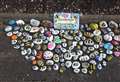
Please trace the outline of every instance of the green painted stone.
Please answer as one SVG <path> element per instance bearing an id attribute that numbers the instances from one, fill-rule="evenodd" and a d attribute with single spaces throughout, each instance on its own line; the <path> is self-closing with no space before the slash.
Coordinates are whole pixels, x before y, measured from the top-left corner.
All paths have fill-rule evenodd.
<path id="1" fill-rule="evenodd" d="M 57 44 L 60 44 L 62 42 L 59 36 L 57 36 L 54 38 L 54 42 Z"/>

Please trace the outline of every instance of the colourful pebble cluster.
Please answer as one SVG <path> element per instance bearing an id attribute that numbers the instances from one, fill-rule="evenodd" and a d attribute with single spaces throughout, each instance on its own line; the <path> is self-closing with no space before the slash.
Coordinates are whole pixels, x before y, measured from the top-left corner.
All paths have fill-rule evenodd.
<path id="1" fill-rule="evenodd" d="M 117 28 L 120 26 L 115 22 L 113 21 L 105 22 L 107 21 L 100 21 L 99 23 L 81 24 L 78 30 L 73 30 L 67 29 L 69 30 L 59 29 L 59 30 L 54 28 L 53 24 L 51 21 L 47 20 L 40 21 L 35 19 L 30 19 L 29 23 L 25 23 L 25 21 L 23 20 L 9 20 L 7 25 L 5 29 L 6 35 L 11 41 L 11 43 L 15 49 L 18 49 L 25 58 L 27 60 L 31 62 L 33 66 L 32 67 L 33 70 L 44 71 L 49 71 L 53 70 L 58 71 L 61 73 L 68 69 L 72 69 L 74 73 L 78 73 L 91 74 L 96 70 L 100 70 L 106 66 L 109 61 L 113 58 L 113 56 L 119 57 L 120 55 L 120 34 L 116 34 L 110 29 L 114 27 Z"/>

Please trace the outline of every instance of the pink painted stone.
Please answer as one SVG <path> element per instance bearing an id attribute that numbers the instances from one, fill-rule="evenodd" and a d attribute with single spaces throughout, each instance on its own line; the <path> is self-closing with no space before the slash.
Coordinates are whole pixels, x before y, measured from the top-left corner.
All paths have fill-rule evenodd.
<path id="1" fill-rule="evenodd" d="M 56 48 L 61 48 L 61 45 L 57 45 Z"/>
<path id="2" fill-rule="evenodd" d="M 48 48 L 49 50 L 53 50 L 55 47 L 55 43 L 54 42 L 50 42 L 49 44 L 48 42 Z"/>
<path id="3" fill-rule="evenodd" d="M 120 55 L 120 51 L 114 51 L 114 55 L 117 57 L 119 57 Z"/>
<path id="4" fill-rule="evenodd" d="M 114 35 L 114 40 L 119 41 L 120 41 L 120 35 L 116 35 L 115 37 Z"/>
<path id="5" fill-rule="evenodd" d="M 112 40 L 112 44 L 115 45 L 119 45 L 120 43 L 117 41 L 116 40 Z"/>

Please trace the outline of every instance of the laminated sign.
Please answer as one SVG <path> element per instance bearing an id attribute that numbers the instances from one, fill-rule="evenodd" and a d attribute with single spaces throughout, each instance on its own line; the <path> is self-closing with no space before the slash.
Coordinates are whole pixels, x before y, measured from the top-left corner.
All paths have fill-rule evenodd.
<path id="1" fill-rule="evenodd" d="M 57 29 L 73 29 L 74 30 L 79 29 L 79 23 L 80 15 L 77 13 L 54 13 L 54 28 Z"/>

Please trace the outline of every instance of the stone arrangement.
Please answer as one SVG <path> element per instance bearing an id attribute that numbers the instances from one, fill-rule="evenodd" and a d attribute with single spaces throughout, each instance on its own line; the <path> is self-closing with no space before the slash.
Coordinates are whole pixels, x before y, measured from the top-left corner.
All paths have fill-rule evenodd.
<path id="1" fill-rule="evenodd" d="M 119 28 L 119 24 L 118 24 L 114 21 L 108 21 L 110 22 L 104 21 L 100 21 L 99 23 L 81 24 L 78 30 L 74 30 L 68 29 L 69 30 L 59 29 L 55 29 L 52 22 L 48 20 L 46 20 L 40 21 L 35 19 L 31 19 L 27 24 L 24 20 L 9 20 L 4 31 L 6 32 L 6 36 L 10 39 L 11 43 L 12 46 L 16 49 L 21 52 L 21 55 L 25 57 L 26 60 L 30 62 L 33 66 L 32 67 L 33 70 L 44 71 L 54 71 L 52 70 L 58 71 L 61 73 L 68 69 L 72 69 L 74 73 L 78 73 L 91 74 L 96 70 L 100 70 L 105 67 L 110 60 L 115 56 L 115 57 L 119 57 L 120 55 L 120 34 L 112 30 L 114 28 Z"/>

